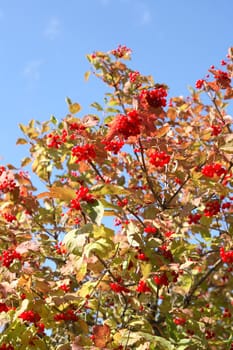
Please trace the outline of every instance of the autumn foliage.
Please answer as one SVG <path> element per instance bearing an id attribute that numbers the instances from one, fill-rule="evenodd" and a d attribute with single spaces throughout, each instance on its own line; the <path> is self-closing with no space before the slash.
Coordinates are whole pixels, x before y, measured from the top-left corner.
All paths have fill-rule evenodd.
<path id="1" fill-rule="evenodd" d="M 29 146 L 29 155 L 23 159 L 21 170 L 9 164 L 0 166 L 0 321 L 1 325 L 0 350 L 40 349 L 69 350 L 89 349 L 188 350 L 203 349 L 220 350 L 233 349 L 232 317 L 233 309 L 233 162 L 232 157 L 233 149 L 232 120 L 229 103 L 233 96 L 231 81 L 233 69 L 233 49 L 229 49 L 227 59 L 216 68 L 212 66 L 207 76 L 198 80 L 195 89 L 190 88 L 190 97 L 170 97 L 168 86 L 154 82 L 152 77 L 143 75 L 129 68 L 124 61 L 130 60 L 131 52 L 125 45 L 109 52 L 96 52 L 87 56 L 93 70 L 85 74 L 86 81 L 92 73 L 108 86 L 104 104 L 92 103 L 93 114 L 83 115 L 79 104 L 67 99 L 69 114 L 60 121 L 54 117 L 42 123 L 33 120 L 27 125 L 19 125 L 24 135 L 16 143 Z M 37 176 L 36 189 L 31 179 L 32 171 Z"/>

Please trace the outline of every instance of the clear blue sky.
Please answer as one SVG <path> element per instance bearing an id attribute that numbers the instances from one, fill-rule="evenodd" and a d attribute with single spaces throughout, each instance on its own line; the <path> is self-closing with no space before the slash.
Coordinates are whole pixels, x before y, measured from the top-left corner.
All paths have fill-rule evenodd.
<path id="1" fill-rule="evenodd" d="M 84 82 L 83 74 L 89 67 L 85 55 L 96 50 L 111 50 L 119 44 L 125 44 L 133 50 L 132 68 L 144 74 L 152 74 L 156 81 L 168 84 L 172 95 L 188 95 L 187 86 L 194 85 L 197 79 L 204 77 L 211 64 L 218 65 L 221 59 L 225 57 L 228 47 L 233 45 L 233 0 L 95 0 L 0 0 L 0 89 L 1 109 L 0 150 L 0 163 L 13 163 L 19 165 L 20 158 L 27 155 L 25 146 L 15 146 L 16 137 L 22 136 L 17 123 L 27 123 L 30 119 L 47 120 L 52 114 L 61 119 L 67 112 L 65 97 L 68 96 L 83 105 L 85 111 L 93 112 L 87 105 L 96 100 L 101 102 L 103 93 L 107 89 L 92 77 L 88 83 Z"/>

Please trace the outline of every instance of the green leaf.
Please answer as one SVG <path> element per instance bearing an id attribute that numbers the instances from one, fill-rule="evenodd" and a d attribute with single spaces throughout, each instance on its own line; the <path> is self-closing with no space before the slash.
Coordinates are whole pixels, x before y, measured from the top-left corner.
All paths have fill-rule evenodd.
<path id="1" fill-rule="evenodd" d="M 104 215 L 104 207 L 101 202 L 101 201 L 96 200 L 92 203 L 89 203 L 83 206 L 90 218 L 91 218 L 92 222 L 98 225 L 101 225 L 101 222 Z"/>
<path id="2" fill-rule="evenodd" d="M 99 111 L 103 111 L 103 109 L 101 105 L 99 103 L 95 102 L 90 105 L 90 106 L 98 110 Z"/>
<path id="3" fill-rule="evenodd" d="M 75 229 L 68 232 L 65 236 L 63 240 L 63 243 L 66 247 L 69 252 L 79 255 L 82 251 L 83 250 L 83 246 L 86 244 L 89 237 L 92 234 L 93 230 L 93 224 L 86 224 L 79 229 Z"/>
<path id="4" fill-rule="evenodd" d="M 105 238 L 112 239 L 114 236 L 114 230 L 111 229 L 106 227 L 103 225 L 100 226 L 94 225 L 93 230 L 93 234 L 94 238 L 98 239 L 99 238 Z"/>
<path id="5" fill-rule="evenodd" d="M 120 186 L 115 185 L 111 184 L 106 184 L 104 185 L 99 186 L 96 188 L 93 187 L 92 190 L 93 194 L 98 195 L 119 195 L 123 194 L 128 195 L 132 193 L 128 190 Z"/>
<path id="6" fill-rule="evenodd" d="M 88 244 L 87 244 L 84 249 L 84 254 L 88 257 L 90 257 L 92 252 L 92 254 L 96 254 L 101 257 L 104 258 L 110 255 L 108 254 L 111 253 L 114 248 L 114 244 L 112 240 L 105 238 L 101 238 L 96 241 Z"/>
<path id="7" fill-rule="evenodd" d="M 56 116 L 51 115 L 50 120 L 52 123 L 52 124 L 57 125 L 58 124 L 58 120 L 54 117 Z"/>

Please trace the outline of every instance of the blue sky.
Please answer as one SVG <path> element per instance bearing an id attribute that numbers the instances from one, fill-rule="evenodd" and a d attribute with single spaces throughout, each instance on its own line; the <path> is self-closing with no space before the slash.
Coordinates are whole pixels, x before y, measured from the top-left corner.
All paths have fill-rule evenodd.
<path id="1" fill-rule="evenodd" d="M 132 68 L 144 74 L 152 74 L 157 82 L 164 83 L 170 86 L 170 94 L 175 95 L 188 95 L 187 87 L 194 84 L 197 79 L 204 77 L 211 64 L 218 65 L 221 59 L 225 57 L 228 47 L 233 46 L 233 0 L 225 0 L 120 0 L 0 0 L 0 96 L 1 102 L 0 163 L 20 164 L 20 158 L 27 155 L 26 147 L 14 145 L 17 137 L 22 136 L 17 123 L 27 123 L 30 119 L 49 120 L 51 113 L 60 119 L 68 112 L 64 97 L 68 96 L 81 104 L 85 113 L 93 112 L 89 106 L 92 101 L 102 102 L 102 97 L 107 88 L 92 76 L 88 83 L 84 82 L 84 73 L 90 68 L 85 55 L 96 50 L 110 50 L 123 43 L 133 50 Z"/>

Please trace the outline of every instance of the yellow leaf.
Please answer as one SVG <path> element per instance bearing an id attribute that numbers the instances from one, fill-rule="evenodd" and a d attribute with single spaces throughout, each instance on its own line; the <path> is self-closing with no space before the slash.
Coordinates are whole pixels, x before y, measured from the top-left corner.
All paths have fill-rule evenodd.
<path id="1" fill-rule="evenodd" d="M 28 143 L 26 139 L 22 138 L 18 138 L 17 143 L 16 141 L 16 145 L 23 144 L 27 144 Z"/>
<path id="2" fill-rule="evenodd" d="M 73 104 L 69 104 L 69 109 L 70 113 L 74 114 L 78 113 L 81 109 L 81 106 L 77 103 L 71 103 Z"/>
<path id="3" fill-rule="evenodd" d="M 85 72 L 84 77 L 84 78 L 86 82 L 89 78 L 91 73 L 92 72 L 89 71 Z"/>
<path id="4" fill-rule="evenodd" d="M 65 201 L 69 201 L 75 198 L 76 195 L 75 190 L 72 189 L 66 186 L 62 187 L 54 186 L 50 188 L 50 195 L 51 197 L 60 199 Z"/>

